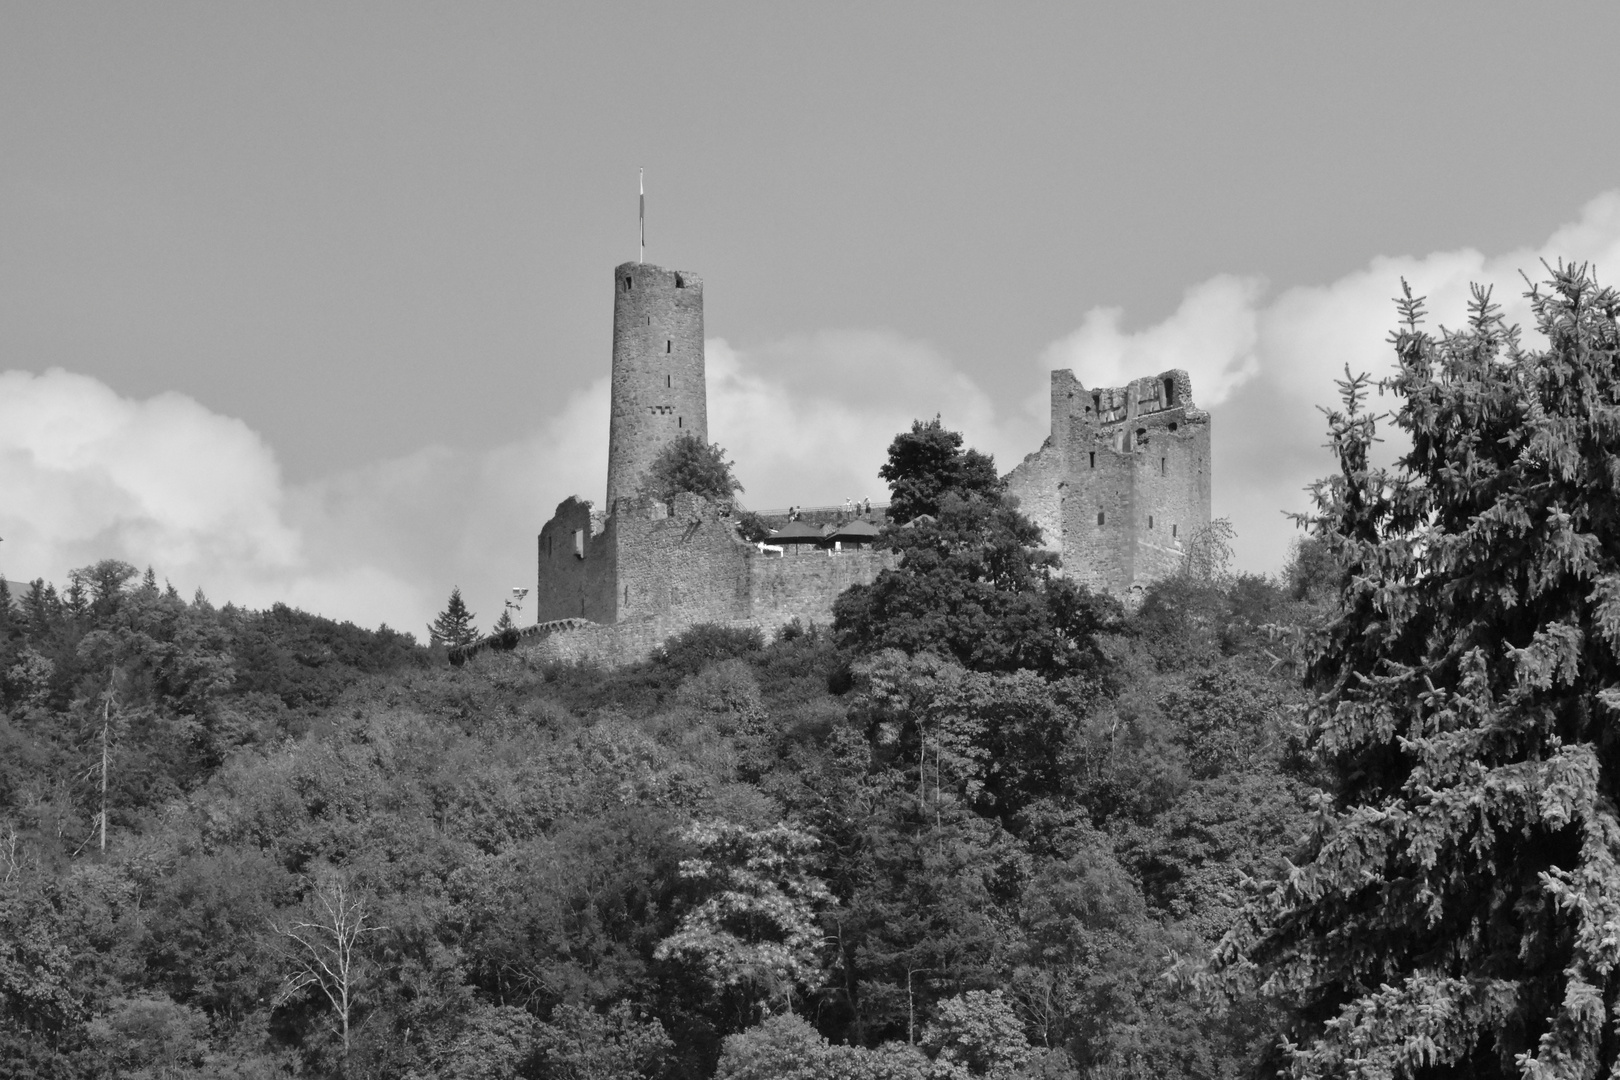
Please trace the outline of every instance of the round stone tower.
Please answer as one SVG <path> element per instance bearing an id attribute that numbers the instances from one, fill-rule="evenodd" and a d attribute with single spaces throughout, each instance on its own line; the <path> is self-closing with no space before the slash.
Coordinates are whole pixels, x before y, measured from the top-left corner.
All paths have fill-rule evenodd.
<path id="1" fill-rule="evenodd" d="M 695 275 L 633 261 L 616 267 L 609 451 L 606 505 L 611 514 L 618 499 L 634 496 L 658 454 L 675 438 L 689 434 L 707 443 L 706 400 L 702 283 Z"/>

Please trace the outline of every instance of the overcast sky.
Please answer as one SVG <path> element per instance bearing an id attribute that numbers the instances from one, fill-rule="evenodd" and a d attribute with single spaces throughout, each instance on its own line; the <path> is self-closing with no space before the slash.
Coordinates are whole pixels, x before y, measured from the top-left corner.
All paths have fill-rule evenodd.
<path id="1" fill-rule="evenodd" d="M 1046 370 L 1069 365 L 1092 386 L 1182 365 L 1214 418 L 1215 510 L 1237 524 L 1241 567 L 1274 572 L 1283 562 L 1304 483 L 1328 469 L 1316 405 L 1331 402 L 1336 369 L 1381 366 L 1400 276 L 1433 295 L 1437 320 L 1458 323 L 1470 278 L 1515 297 L 1542 257 L 1595 258 L 1601 273 L 1620 264 L 1620 144 L 1608 119 L 1620 82 L 1612 56 L 1620 15 L 1614 4 L 716 4 L 49 4 L 0 0 L 0 537 L 0 574 L 63 581 L 69 568 L 111 555 L 154 568 L 181 588 L 261 607 L 278 598 L 336 617 L 420 631 L 457 583 L 487 624 L 511 584 L 532 585 L 534 537 L 558 501 L 575 492 L 600 500 L 605 474 L 612 266 L 636 255 L 636 168 L 648 170 L 648 260 L 698 273 L 706 283 L 712 437 L 730 450 L 754 507 L 878 497 L 883 446 L 911 417 L 939 414 L 1008 469 L 1044 439 Z"/>

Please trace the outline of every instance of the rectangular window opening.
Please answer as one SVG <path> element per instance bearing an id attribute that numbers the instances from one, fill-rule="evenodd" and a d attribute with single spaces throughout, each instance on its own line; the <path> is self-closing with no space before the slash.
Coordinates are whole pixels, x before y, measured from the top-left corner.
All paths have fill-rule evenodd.
<path id="1" fill-rule="evenodd" d="M 666 340 L 666 355 L 672 352 L 672 340 Z"/>
<path id="2" fill-rule="evenodd" d="M 677 424 L 678 428 L 683 427 L 683 418 L 678 416 L 677 420 Z"/>
<path id="3" fill-rule="evenodd" d="M 632 287 L 632 279 L 628 276 L 624 279 L 625 289 L 626 292 L 631 291 Z"/>
<path id="4" fill-rule="evenodd" d="M 1165 457 L 1161 457 L 1161 476 L 1167 475 L 1167 460 Z"/>
<path id="5" fill-rule="evenodd" d="M 1097 525 L 1100 527 L 1105 525 L 1105 511 L 1099 511 L 1097 515 Z"/>
<path id="6" fill-rule="evenodd" d="M 672 386 L 671 376 L 666 375 L 666 386 L 667 388 Z"/>
<path id="7" fill-rule="evenodd" d="M 1154 526 L 1154 520 L 1153 515 L 1148 515 L 1148 528 L 1151 532 Z"/>
<path id="8" fill-rule="evenodd" d="M 1175 523 L 1172 526 L 1172 537 L 1173 539 L 1177 537 L 1177 533 L 1178 527 Z"/>
<path id="9" fill-rule="evenodd" d="M 1095 451 L 1091 451 L 1089 455 L 1090 461 L 1090 468 L 1095 470 L 1096 455 Z"/>
<path id="10" fill-rule="evenodd" d="M 1175 383 L 1173 378 L 1166 378 L 1163 380 L 1164 392 L 1164 403 L 1166 407 L 1174 406 L 1175 402 Z"/>

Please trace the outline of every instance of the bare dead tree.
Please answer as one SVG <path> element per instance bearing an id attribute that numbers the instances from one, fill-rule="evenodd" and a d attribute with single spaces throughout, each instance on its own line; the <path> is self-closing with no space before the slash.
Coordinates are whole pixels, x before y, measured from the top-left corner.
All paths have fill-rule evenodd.
<path id="1" fill-rule="evenodd" d="M 312 893 L 306 920 L 271 925 L 273 930 L 288 943 L 279 951 L 294 969 L 284 980 L 274 1000 L 278 1006 L 311 986 L 319 987 L 337 1016 L 345 1060 L 350 1048 L 351 1021 L 358 979 L 359 947 L 361 935 L 388 929 L 382 926 L 369 924 L 365 901 L 340 874 L 335 873 L 324 876 Z"/>
<path id="2" fill-rule="evenodd" d="M 104 855 L 106 849 L 107 797 L 109 755 L 109 739 L 115 697 L 114 690 L 119 670 L 114 666 L 104 697 L 103 718 L 100 733 L 100 796 L 99 819 L 99 851 Z"/>

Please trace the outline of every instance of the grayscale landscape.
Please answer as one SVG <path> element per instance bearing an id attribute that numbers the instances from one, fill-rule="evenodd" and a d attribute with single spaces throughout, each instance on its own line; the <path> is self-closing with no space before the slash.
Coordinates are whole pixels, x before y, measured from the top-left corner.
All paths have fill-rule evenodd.
<path id="1" fill-rule="evenodd" d="M 1620 1065 L 1620 300 L 1620 147 L 1604 124 L 1620 17 L 1608 5 L 621 5 L 364 3 L 234 6 L 157 0 L 142 5 L 0 3 L 0 1078 L 646 1080 L 1053 1080 L 1614 1076 Z"/>

